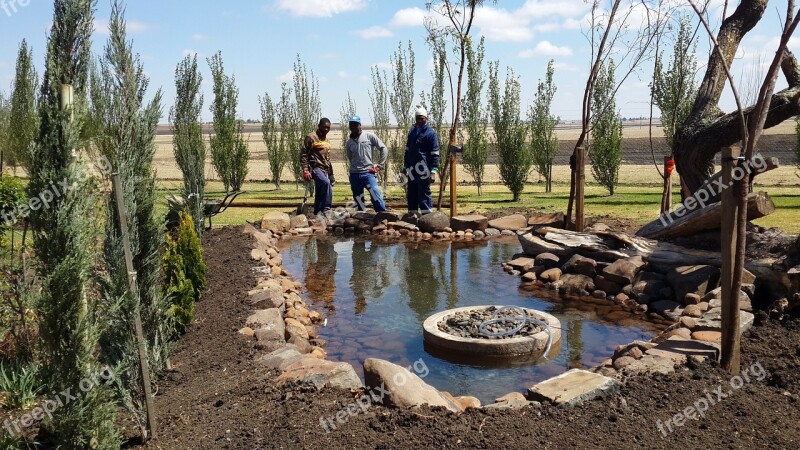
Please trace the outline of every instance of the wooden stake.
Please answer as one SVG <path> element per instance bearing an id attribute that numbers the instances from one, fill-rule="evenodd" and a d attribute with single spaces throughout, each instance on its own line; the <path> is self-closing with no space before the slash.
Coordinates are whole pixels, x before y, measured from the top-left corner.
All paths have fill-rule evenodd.
<path id="1" fill-rule="evenodd" d="M 664 172 L 664 185 L 663 190 L 661 210 L 661 214 L 667 213 L 671 210 L 672 200 L 672 190 L 671 173 L 669 173 L 668 168 L 669 162 L 672 158 L 669 156 L 664 156 L 664 164 L 663 168 Z"/>
<path id="2" fill-rule="evenodd" d="M 582 232 L 585 227 L 585 169 L 586 149 L 582 147 L 577 148 L 576 169 L 575 211 L 576 213 L 575 226 L 576 231 Z"/>
<path id="3" fill-rule="evenodd" d="M 451 152 L 449 156 L 450 174 L 450 216 L 453 217 L 457 215 L 457 204 L 456 169 L 457 161 L 457 157 L 455 152 Z"/>
<path id="4" fill-rule="evenodd" d="M 149 439 L 156 438 L 156 425 L 155 412 L 152 397 L 150 374 L 147 352 L 140 313 L 140 305 L 137 274 L 133 265 L 133 256 L 131 250 L 122 185 L 119 173 L 112 174 L 113 186 L 115 192 L 121 233 L 123 244 L 130 291 L 135 301 L 134 322 L 140 367 L 140 372 L 143 390 L 149 435 Z M 144 441 L 149 440 L 146 431 L 143 436 Z"/>
<path id="5" fill-rule="evenodd" d="M 736 376 L 740 370 L 739 292 L 733 292 L 733 286 L 735 253 L 737 245 L 737 221 L 739 204 L 735 196 L 736 189 L 734 185 L 735 182 L 745 182 L 741 180 L 733 180 L 732 171 L 737 165 L 735 159 L 739 157 L 741 151 L 740 147 L 727 147 L 722 149 L 722 178 L 724 189 L 721 194 L 722 204 L 721 235 L 722 269 L 721 277 L 722 327 L 721 356 L 721 364 L 724 369 Z"/>

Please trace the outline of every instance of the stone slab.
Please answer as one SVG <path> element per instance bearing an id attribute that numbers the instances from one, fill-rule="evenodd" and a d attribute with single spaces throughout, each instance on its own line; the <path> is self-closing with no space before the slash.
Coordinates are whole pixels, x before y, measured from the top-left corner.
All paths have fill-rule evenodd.
<path id="1" fill-rule="evenodd" d="M 619 381 L 599 374 L 580 369 L 573 369 L 565 373 L 549 379 L 535 385 L 528 390 L 528 398 L 532 400 L 547 401 L 557 405 L 563 405 L 574 406 L 608 393 L 617 391 L 620 386 Z"/>

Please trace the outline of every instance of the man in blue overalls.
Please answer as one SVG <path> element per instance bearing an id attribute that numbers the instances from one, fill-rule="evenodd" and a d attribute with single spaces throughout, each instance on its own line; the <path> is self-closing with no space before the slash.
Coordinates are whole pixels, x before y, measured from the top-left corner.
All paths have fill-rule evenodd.
<path id="1" fill-rule="evenodd" d="M 404 162 L 405 174 L 408 178 L 407 193 L 408 212 L 412 214 L 426 214 L 432 211 L 433 204 L 430 186 L 434 183 L 439 163 L 439 143 L 437 133 L 427 123 L 427 111 L 422 107 L 418 107 L 415 112 L 415 125 L 409 132 L 405 151 Z"/>

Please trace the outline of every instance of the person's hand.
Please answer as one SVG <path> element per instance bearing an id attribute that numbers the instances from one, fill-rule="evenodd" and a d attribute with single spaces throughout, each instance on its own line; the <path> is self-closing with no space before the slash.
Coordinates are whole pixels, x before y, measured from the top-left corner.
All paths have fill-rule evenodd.
<path id="1" fill-rule="evenodd" d="M 435 183 L 436 182 L 436 178 L 437 172 L 431 172 L 430 177 L 431 183 Z"/>
<path id="2" fill-rule="evenodd" d="M 303 177 L 306 181 L 310 181 L 312 178 L 311 172 L 307 169 L 305 169 L 303 173 Z"/>
<path id="3" fill-rule="evenodd" d="M 330 185 L 333 186 L 336 184 L 336 180 L 331 175 L 329 178 Z"/>
<path id="4" fill-rule="evenodd" d="M 375 165 L 368 170 L 369 173 L 374 174 L 378 174 L 381 170 L 380 166 L 376 165 Z"/>

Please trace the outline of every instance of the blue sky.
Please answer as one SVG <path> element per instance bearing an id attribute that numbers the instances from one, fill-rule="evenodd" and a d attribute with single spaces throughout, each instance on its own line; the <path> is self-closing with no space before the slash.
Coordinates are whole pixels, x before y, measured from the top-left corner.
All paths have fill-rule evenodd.
<path id="1" fill-rule="evenodd" d="M 138 0 L 127 2 L 128 32 L 151 80 L 151 93 L 160 86 L 164 92 L 164 123 L 174 96 L 174 68 L 186 53 L 198 53 L 204 78 L 204 121 L 209 119 L 208 105 L 212 97 L 206 58 L 221 49 L 226 71 L 234 73 L 240 92 L 239 115 L 245 119 L 259 119 L 258 96 L 267 91 L 273 98 L 278 97 L 282 80 L 291 82 L 292 66 L 297 54 L 319 80 L 323 114 L 337 122 L 341 107 L 349 91 L 366 122 L 372 122 L 368 92 L 372 87 L 369 70 L 373 66 L 390 69 L 389 60 L 399 43 L 412 42 L 416 60 L 415 92 L 429 91 L 431 58 L 422 21 L 426 13 L 424 0 L 242 0 L 238 1 Z M 521 79 L 524 109 L 530 103 L 538 80 L 543 77 L 549 59 L 556 60 L 555 78 L 558 89 L 552 109 L 564 119 L 578 119 L 591 49 L 581 29 L 586 29 L 589 6 L 582 0 L 501 0 L 494 4 L 490 1 L 477 14 L 474 36 L 486 36 L 486 60 L 500 60 L 501 78 L 505 77 L 505 66 L 511 66 Z M 0 89 L 9 92 L 18 44 L 25 37 L 32 46 L 38 71 L 42 67 L 48 29 L 52 19 L 52 0 L 18 0 L 0 13 Z M 742 81 L 765 69 L 774 50 L 780 27 L 777 10 L 785 11 L 785 5 L 773 1 L 761 23 L 747 36 L 732 70 Z M 623 116 L 648 116 L 650 67 L 647 63 L 622 86 L 617 102 Z M 94 51 L 99 54 L 106 42 L 111 0 L 101 0 L 97 3 Z M 699 79 L 708 46 L 704 38 L 698 47 Z M 721 107 L 728 112 L 735 103 L 726 95 Z M 790 47 L 798 51 L 800 42 L 793 37 Z M 714 0 L 713 12 L 723 1 Z M 786 86 L 781 78 L 778 89 Z"/>

